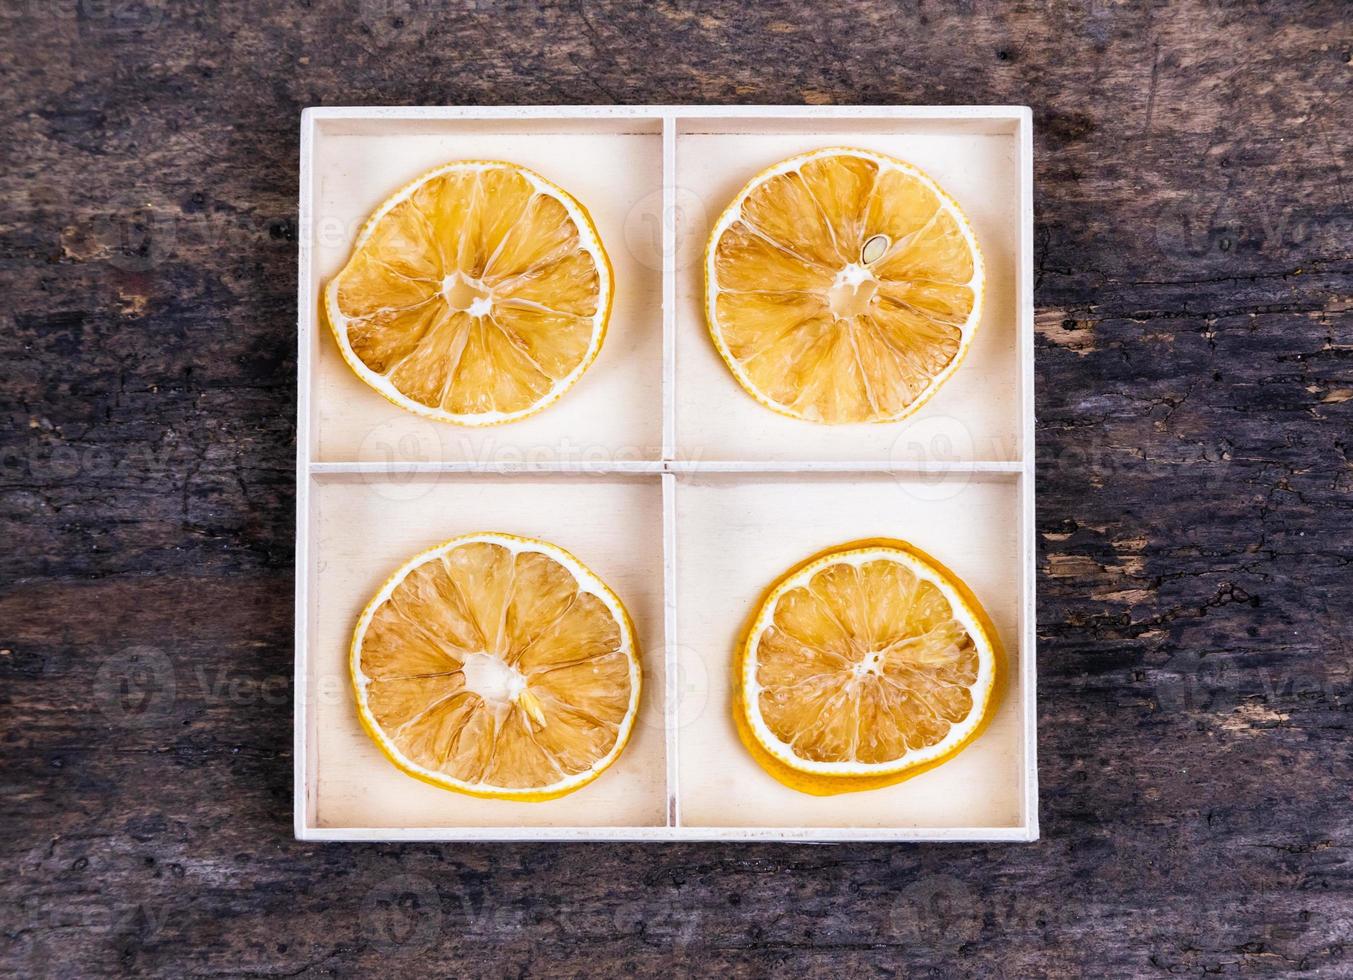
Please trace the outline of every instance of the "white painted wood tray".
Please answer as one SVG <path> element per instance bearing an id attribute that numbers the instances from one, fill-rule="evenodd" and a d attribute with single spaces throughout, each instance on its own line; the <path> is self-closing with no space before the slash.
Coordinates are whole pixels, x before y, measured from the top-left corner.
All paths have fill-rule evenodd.
<path id="1" fill-rule="evenodd" d="M 301 122 L 295 682 L 295 833 L 310 840 L 1031 840 L 1037 838 L 1031 116 L 1026 107 L 634 107 L 311 108 Z M 364 602 L 405 558 L 456 534 L 491 529 L 545 538 L 577 554 L 621 595 L 636 621 L 644 651 L 645 703 L 632 741 L 615 765 L 591 786 L 557 801 L 532 804 L 470 798 L 423 784 L 394 769 L 360 729 L 346 672 L 349 636 Z M 989 285 L 982 324 L 964 366 L 916 416 L 894 425 L 824 427 L 776 416 L 745 395 L 715 352 L 703 320 L 701 255 L 711 222 L 751 175 L 787 156 L 832 144 L 871 148 L 920 165 L 961 202 L 983 246 Z M 606 346 L 587 374 L 556 406 L 519 423 L 488 429 L 455 428 L 403 412 L 364 386 L 345 365 L 318 318 L 318 291 L 345 261 L 360 223 L 389 192 L 437 164 L 461 158 L 504 158 L 537 170 L 573 193 L 592 212 L 615 267 L 617 295 Z M 766 776 L 739 742 L 730 715 L 730 659 L 739 628 L 766 584 L 798 560 L 833 544 L 873 535 L 909 539 L 955 570 L 982 599 L 1011 657 L 1005 697 L 985 734 L 950 762 L 891 788 L 824 798 L 801 795 Z"/>

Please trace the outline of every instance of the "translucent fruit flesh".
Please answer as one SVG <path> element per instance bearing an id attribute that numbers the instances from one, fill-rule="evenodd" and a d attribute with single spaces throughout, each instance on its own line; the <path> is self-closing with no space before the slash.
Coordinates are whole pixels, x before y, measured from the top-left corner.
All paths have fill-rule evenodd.
<path id="1" fill-rule="evenodd" d="M 820 762 L 857 762 L 868 766 L 896 761 L 910 749 L 925 749 L 943 740 L 953 724 L 967 718 L 973 707 L 971 688 L 978 676 L 979 658 L 971 637 L 955 618 L 949 602 L 934 584 L 921 580 L 903 564 L 876 559 L 858 566 L 844 563 L 827 566 L 803 586 L 792 589 L 778 600 L 771 626 L 762 634 L 756 652 L 757 704 L 768 728 L 800 758 Z"/>
<path id="2" fill-rule="evenodd" d="M 453 167 L 427 179 L 379 216 L 330 290 L 331 320 L 362 367 L 388 384 L 387 396 L 409 407 L 473 422 L 476 416 L 521 415 L 553 399 L 595 349 L 594 338 L 604 329 L 610 277 L 602 275 L 605 259 L 594 237 L 581 234 L 578 222 L 560 196 L 509 164 Z"/>
<path id="3" fill-rule="evenodd" d="M 616 613 L 556 558 L 537 550 L 517 550 L 489 541 L 471 541 L 413 567 L 371 614 L 355 662 L 365 689 L 365 711 L 399 756 L 426 772 L 483 791 L 547 789 L 587 775 L 614 750 L 632 721 L 635 686 L 631 674 L 634 655 Z"/>
<path id="4" fill-rule="evenodd" d="M 1004 659 L 996 630 L 974 595 L 950 570 L 904 540 L 874 538 L 834 546 L 794 566 L 770 586 L 748 625 L 735 657 L 734 723 L 740 738 L 757 763 L 777 781 L 804 793 L 826 795 L 876 789 L 902 781 L 946 762 L 977 737 L 991 718 Z"/>
<path id="5" fill-rule="evenodd" d="M 754 181 L 727 223 L 715 231 L 708 265 L 711 330 L 740 382 L 773 408 L 794 416 L 827 423 L 879 421 L 901 417 L 918 404 L 960 354 L 981 290 L 980 266 L 963 217 L 927 181 L 904 165 L 844 151 L 826 155 L 811 155 L 799 165 Z"/>

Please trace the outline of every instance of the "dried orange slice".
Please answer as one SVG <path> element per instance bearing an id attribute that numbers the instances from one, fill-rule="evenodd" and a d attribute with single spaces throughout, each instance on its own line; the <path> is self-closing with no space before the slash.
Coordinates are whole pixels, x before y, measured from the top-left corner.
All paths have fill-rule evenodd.
<path id="1" fill-rule="evenodd" d="M 345 360 L 361 379 L 397 405 L 432 418 L 467 425 L 495 424 L 523 418 L 553 403 L 578 380 L 600 351 L 610 314 L 613 276 L 601 239 L 587 211 L 565 191 L 523 167 L 503 162 L 468 161 L 448 164 L 418 178 L 381 203 L 359 232 L 350 261 L 324 289 L 324 311 Z"/>
<path id="2" fill-rule="evenodd" d="M 800 563 L 774 583 L 752 619 L 736 660 L 735 719 L 745 744 L 771 774 L 792 787 L 819 794 L 867 789 L 900 781 L 950 759 L 978 735 L 991 715 L 1003 658 L 996 632 L 976 598 L 954 574 L 909 543 L 888 539 L 873 539 L 840 545 Z"/>
<path id="3" fill-rule="evenodd" d="M 400 770 L 432 784 L 476 796 L 532 801 L 555 798 L 586 786 L 615 761 L 631 734 L 637 713 L 641 676 L 633 625 L 621 601 L 595 574 L 562 549 L 544 542 L 500 533 L 479 533 L 456 538 L 411 559 L 382 586 L 360 617 L 351 643 L 350 668 L 360 720 L 382 751 Z"/>
<path id="4" fill-rule="evenodd" d="M 715 223 L 706 251 L 706 314 L 713 341 L 739 384 L 765 406 L 788 416 L 824 423 L 886 422 L 915 412 L 955 370 L 970 345 L 981 314 L 985 273 L 981 253 L 970 225 L 956 203 L 931 178 L 907 163 L 867 150 L 830 148 L 793 157 L 762 172 L 747 184 Z"/>

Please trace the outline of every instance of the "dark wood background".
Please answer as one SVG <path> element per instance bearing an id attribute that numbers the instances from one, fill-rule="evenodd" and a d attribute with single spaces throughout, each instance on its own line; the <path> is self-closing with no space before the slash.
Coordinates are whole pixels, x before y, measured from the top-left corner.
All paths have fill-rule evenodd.
<path id="1" fill-rule="evenodd" d="M 1353 976 L 1349 706 L 1353 616 L 1353 353 L 1349 7 L 1344 2 L 1085 0 L 1057 3 L 660 3 L 377 0 L 202 3 L 164 0 L 2 0 L 0 177 L 0 541 L 0 674 L 3 678 L 0 970 L 20 977 L 144 973 L 170 976 L 722 974 L 756 976 Z M 296 201 L 299 111 L 306 105 L 614 102 L 1028 103 L 1036 117 L 1040 768 L 1043 839 L 1032 846 L 315 846 L 291 840 L 291 703 Z"/>

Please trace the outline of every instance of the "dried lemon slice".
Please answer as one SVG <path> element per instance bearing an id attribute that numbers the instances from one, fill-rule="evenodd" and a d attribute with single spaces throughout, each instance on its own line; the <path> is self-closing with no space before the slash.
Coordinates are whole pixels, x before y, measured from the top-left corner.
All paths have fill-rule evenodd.
<path id="1" fill-rule="evenodd" d="M 351 259 L 324 290 L 324 310 L 345 360 L 361 379 L 397 405 L 429 417 L 466 425 L 496 424 L 526 417 L 554 402 L 579 379 L 601 349 L 611 308 L 613 274 L 599 235 L 587 211 L 565 191 L 523 167 L 503 162 L 468 161 L 449 164 L 427 173 L 395 193 L 376 209 L 358 234 Z"/>
<path id="2" fill-rule="evenodd" d="M 838 546 L 811 558 L 787 572 L 769 590 L 751 622 L 736 659 L 735 719 L 746 746 L 771 774 L 792 787 L 821 794 L 872 788 L 902 780 L 950 759 L 977 736 L 991 715 L 1002 656 L 996 632 L 975 597 L 955 575 L 910 544 L 889 539 L 872 539 Z"/>
<path id="3" fill-rule="evenodd" d="M 706 251 L 706 316 L 714 343 L 740 385 L 765 406 L 792 417 L 827 423 L 894 421 L 915 411 L 954 372 L 969 346 L 981 314 L 985 267 L 973 231 L 957 204 L 930 178 L 910 164 L 867 150 L 831 148 L 793 157 L 759 174 L 743 188 L 715 224 Z"/>
<path id="4" fill-rule="evenodd" d="M 595 779 L 618 757 L 632 732 L 642 682 L 633 625 L 619 597 L 576 558 L 550 543 L 499 533 L 481 533 L 456 538 L 411 559 L 387 581 L 360 616 L 351 645 L 350 666 L 359 717 L 368 733 L 394 765 L 425 782 L 472 795 L 528 801 L 551 799 L 576 790 Z"/>

